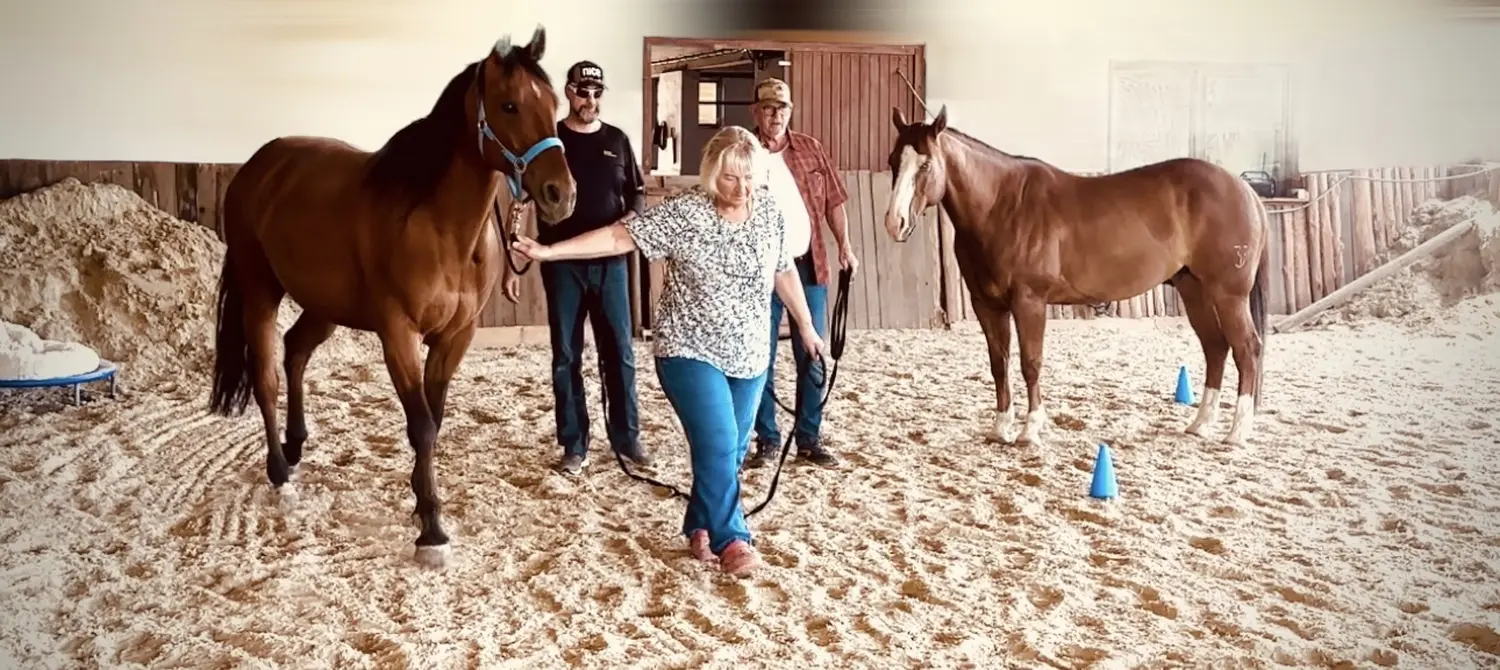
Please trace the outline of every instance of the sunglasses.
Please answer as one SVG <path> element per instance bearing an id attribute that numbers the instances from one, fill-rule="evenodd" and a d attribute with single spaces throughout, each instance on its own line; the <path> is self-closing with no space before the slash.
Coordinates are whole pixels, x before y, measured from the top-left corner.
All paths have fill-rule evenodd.
<path id="1" fill-rule="evenodd" d="M 569 88 L 575 96 L 586 99 L 601 99 L 604 93 L 603 89 L 595 87 L 580 87 L 570 84 Z"/>

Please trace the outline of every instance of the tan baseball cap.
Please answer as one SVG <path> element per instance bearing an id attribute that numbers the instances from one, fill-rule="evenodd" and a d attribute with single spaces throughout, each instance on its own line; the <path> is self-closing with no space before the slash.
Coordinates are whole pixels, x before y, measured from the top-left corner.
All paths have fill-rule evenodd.
<path id="1" fill-rule="evenodd" d="M 766 78 L 757 84 L 755 90 L 755 104 L 770 103 L 778 103 L 790 107 L 792 104 L 790 86 L 784 81 L 777 78 Z"/>

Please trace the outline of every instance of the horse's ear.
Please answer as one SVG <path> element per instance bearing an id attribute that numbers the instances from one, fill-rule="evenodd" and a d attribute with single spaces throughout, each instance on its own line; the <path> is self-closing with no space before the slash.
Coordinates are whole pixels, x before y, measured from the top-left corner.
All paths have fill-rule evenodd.
<path id="1" fill-rule="evenodd" d="M 499 38 L 494 45 L 492 49 L 492 54 L 499 59 L 504 59 L 509 55 L 514 47 L 508 34 Z"/>
<path id="2" fill-rule="evenodd" d="M 941 134 L 945 128 L 947 123 L 946 108 L 946 104 L 944 104 L 935 118 L 932 124 L 935 133 Z"/>
<path id="3" fill-rule="evenodd" d="M 530 58 L 536 62 L 540 62 L 545 52 L 546 35 L 544 27 L 538 24 L 530 41 L 525 48 Z"/>
<path id="4" fill-rule="evenodd" d="M 897 130 L 904 130 L 908 125 L 903 112 L 901 111 L 899 107 L 893 106 L 891 119 L 893 124 Z"/>

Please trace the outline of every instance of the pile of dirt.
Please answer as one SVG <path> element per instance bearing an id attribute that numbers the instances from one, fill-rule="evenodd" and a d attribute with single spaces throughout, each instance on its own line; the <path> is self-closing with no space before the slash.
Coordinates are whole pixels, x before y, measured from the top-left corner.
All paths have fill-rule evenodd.
<path id="1" fill-rule="evenodd" d="M 144 388 L 168 381 L 191 385 L 208 383 L 213 357 L 217 281 L 225 246 L 209 228 L 177 219 L 159 210 L 126 188 L 108 184 L 85 184 L 70 178 L 53 185 L 0 202 L 0 318 L 26 326 L 45 339 L 82 343 L 121 365 L 120 384 Z M 342 330 L 315 354 L 314 365 L 369 358 L 373 337 Z M 288 299 L 278 319 L 284 332 L 300 310 Z"/>
<path id="2" fill-rule="evenodd" d="M 1449 201 L 1428 201 L 1414 209 L 1406 226 L 1379 258 L 1380 265 L 1398 257 L 1461 222 L 1472 219 L 1479 224 L 1442 250 L 1403 269 L 1391 277 L 1367 289 L 1347 302 L 1316 317 L 1312 326 L 1377 320 L 1407 326 L 1427 326 L 1440 324 L 1456 309 L 1466 312 L 1478 312 L 1500 325 L 1500 311 L 1492 307 L 1496 304 L 1493 294 L 1500 293 L 1500 222 L 1500 214 L 1490 202 L 1467 196 Z"/>

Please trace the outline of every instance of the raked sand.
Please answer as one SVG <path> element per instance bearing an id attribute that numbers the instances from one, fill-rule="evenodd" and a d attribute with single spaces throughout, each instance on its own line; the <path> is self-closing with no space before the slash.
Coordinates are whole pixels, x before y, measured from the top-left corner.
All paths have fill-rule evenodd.
<path id="1" fill-rule="evenodd" d="M 743 581 L 691 560 L 678 533 L 683 504 L 622 475 L 596 441 L 594 466 L 579 480 L 555 474 L 549 363 L 543 346 L 472 350 L 453 387 L 436 463 L 456 560 L 442 573 L 412 564 L 410 460 L 401 413 L 370 336 L 341 332 L 315 355 L 308 377 L 311 437 L 294 508 L 282 509 L 265 483 L 262 427 L 255 413 L 227 420 L 205 413 L 213 289 L 223 245 L 202 229 L 159 213 L 123 188 L 69 182 L 0 203 L 0 316 L 53 339 L 81 340 L 122 365 L 122 395 L 70 409 L 63 391 L 0 394 L 0 668 L 536 668 L 967 667 L 1068 668 L 1391 667 L 1453 670 L 1500 666 L 1500 356 L 1500 303 L 1493 295 L 1500 253 L 1489 228 L 1296 333 L 1269 337 L 1264 407 L 1247 447 L 1226 448 L 1230 391 L 1208 441 L 1181 434 L 1195 410 L 1170 403 L 1179 363 L 1203 379 L 1201 349 L 1184 321 L 1066 321 L 1049 324 L 1042 385 L 1051 418 L 1042 447 L 986 442 L 995 398 L 982 338 L 972 323 L 951 331 L 852 333 L 825 423 L 827 439 L 844 464 L 835 470 L 789 467 L 776 500 L 752 522 L 768 567 Z M 642 438 L 659 456 L 658 478 L 688 486 L 686 447 L 642 345 L 638 350 Z M 1107 504 L 1086 497 L 1098 442 L 1111 443 L 1123 497 Z M 746 474 L 747 504 L 763 499 L 770 471 Z M 600 436 L 597 375 L 588 363 L 589 407 Z M 1401 241 L 1406 246 L 1436 234 L 1438 215 Z M 789 388 L 790 354 L 782 348 L 781 389 Z M 1013 361 L 1017 402 L 1026 397 Z"/>
<path id="2" fill-rule="evenodd" d="M 1178 362 L 1202 379 L 1201 354 L 1184 323 L 1098 321 L 1053 323 L 1044 380 L 1053 420 L 1039 449 L 984 442 L 994 397 L 978 331 L 853 334 L 826 423 L 830 444 L 845 461 L 836 471 L 789 466 L 776 501 L 752 522 L 769 566 L 749 580 L 735 580 L 689 558 L 677 533 L 682 504 L 625 477 L 601 451 L 580 480 L 555 474 L 547 354 L 541 347 L 473 351 L 456 381 L 437 462 L 456 559 L 446 572 L 421 571 L 411 563 L 410 455 L 398 406 L 381 367 L 314 365 L 310 383 L 311 438 L 294 509 L 283 512 L 265 484 L 259 419 L 207 417 L 202 390 L 148 391 L 57 412 L 15 399 L 0 420 L 0 598 L 10 611 L 0 630 L 0 666 L 33 668 L 156 667 L 376 668 L 631 667 L 1333 667 L 1478 668 L 1500 664 L 1500 461 L 1495 452 L 1500 385 L 1496 332 L 1413 335 L 1392 325 L 1272 336 L 1264 408 L 1250 446 L 1237 449 L 1180 434 L 1193 410 L 1169 402 Z M 639 377 L 644 439 L 660 457 L 657 477 L 687 487 L 685 444 L 647 364 Z M 1111 442 L 1123 497 L 1107 504 L 1085 496 L 1099 441 Z M 746 475 L 748 503 L 763 499 L 769 470 Z M 598 382 L 589 381 L 596 435 Z M 1227 431 L 1228 402 L 1213 437 Z"/>

